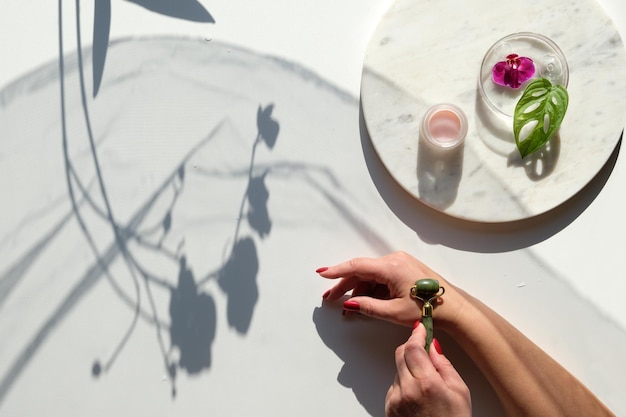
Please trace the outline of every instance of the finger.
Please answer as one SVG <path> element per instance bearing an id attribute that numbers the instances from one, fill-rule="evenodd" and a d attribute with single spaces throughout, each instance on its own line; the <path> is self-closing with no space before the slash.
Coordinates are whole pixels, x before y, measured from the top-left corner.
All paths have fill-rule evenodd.
<path id="1" fill-rule="evenodd" d="M 395 387 L 399 387 L 400 383 L 399 377 L 397 372 L 394 378 L 394 381 L 390 389 Z"/>
<path id="2" fill-rule="evenodd" d="M 394 391 L 396 390 L 396 382 L 394 379 L 394 383 L 390 385 L 386 394 L 386 397 L 385 402 L 389 402 L 394 395 Z M 397 374 L 396 376 L 396 381 L 397 379 Z"/>
<path id="3" fill-rule="evenodd" d="M 371 282 L 361 281 L 356 284 L 356 285 L 352 291 L 352 295 L 353 297 L 358 296 L 362 296 L 371 295 L 376 284 Z"/>
<path id="4" fill-rule="evenodd" d="M 435 374 L 436 371 L 428 353 L 426 352 L 424 348 L 426 336 L 426 329 L 421 322 L 414 330 L 404 346 L 404 356 L 406 364 L 408 370 L 414 378 L 427 377 L 431 374 Z"/>
<path id="5" fill-rule="evenodd" d="M 356 285 L 352 291 L 352 297 L 361 296 L 368 296 L 379 299 L 388 299 L 390 294 L 388 288 L 384 285 L 373 282 L 363 281 L 359 281 Z"/>
<path id="6" fill-rule="evenodd" d="M 438 352 L 437 348 L 435 347 L 435 343 L 439 343 L 433 341 L 429 354 L 432 363 L 436 371 L 437 371 L 448 387 L 465 387 L 465 383 L 460 375 L 449 360 L 443 354 Z"/>
<path id="7" fill-rule="evenodd" d="M 397 372 L 394 380 L 394 384 L 397 388 L 402 386 L 402 381 L 408 380 L 408 378 L 412 379 L 412 375 L 409 370 L 406 362 L 405 355 L 405 346 L 404 344 L 397 347 L 395 351 L 395 358 L 396 370 Z"/>
<path id="8" fill-rule="evenodd" d="M 389 299 L 390 295 L 390 293 L 389 289 L 386 285 L 380 284 L 376 284 L 370 295 L 375 298 L 382 299 Z"/>
<path id="9" fill-rule="evenodd" d="M 358 296 L 350 298 L 350 301 L 357 303 L 359 307 L 358 312 L 367 316 L 410 327 L 413 323 L 421 318 L 421 312 L 413 305 L 407 305 L 406 301 L 402 299 L 380 299 L 367 296 Z M 398 320 L 402 317 L 402 321 Z"/>
<path id="10" fill-rule="evenodd" d="M 386 266 L 386 262 L 380 258 L 369 258 L 361 257 L 359 258 L 354 258 L 348 261 L 327 268 L 318 272 L 323 277 L 331 279 L 346 277 L 358 276 L 362 281 L 371 281 L 383 284 L 387 284 L 389 280 L 389 268 Z"/>
<path id="11" fill-rule="evenodd" d="M 398 416 L 397 409 L 397 404 L 401 404 L 401 394 L 399 386 L 394 384 L 390 387 L 388 391 L 385 400 L 385 415 L 389 417 Z"/>
<path id="12" fill-rule="evenodd" d="M 325 298 L 329 300 L 335 300 L 341 297 L 349 291 L 350 291 L 357 287 L 361 281 L 358 277 L 354 276 L 349 277 L 341 278 L 337 284 L 333 287 L 326 293 Z"/>

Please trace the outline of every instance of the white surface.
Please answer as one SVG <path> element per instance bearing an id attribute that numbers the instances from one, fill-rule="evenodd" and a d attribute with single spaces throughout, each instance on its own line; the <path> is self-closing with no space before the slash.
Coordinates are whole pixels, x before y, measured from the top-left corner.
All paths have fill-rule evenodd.
<path id="1" fill-rule="evenodd" d="M 482 222 L 514 221 L 538 215 L 554 208 L 582 189 L 602 168 L 613 151 L 626 124 L 626 105 L 621 102 L 626 93 L 626 52 L 617 30 L 601 6 L 594 0 L 578 1 L 575 8 L 566 0 L 555 0 L 547 3 L 539 16 L 532 7 L 520 8 L 513 23 L 509 20 L 510 4 L 495 0 L 475 0 L 460 7 L 456 0 L 438 1 L 435 8 L 431 2 L 397 1 L 383 18 L 372 37 L 365 56 L 362 90 L 362 104 L 365 121 L 375 148 L 391 174 L 407 191 L 426 204 L 455 217 Z M 569 62 L 569 107 L 558 134 L 544 148 L 522 160 L 515 144 L 511 119 L 505 120 L 490 109 L 478 91 L 478 76 L 484 54 L 498 39 L 515 32 L 532 32 L 546 35 L 559 45 Z M 469 130 L 463 147 L 443 152 L 430 146 L 419 136 L 420 125 L 428 109 L 439 103 L 452 103 L 462 108 L 468 116 Z M 514 48 L 502 52 L 494 61 L 501 60 L 510 52 L 533 58 L 539 65 L 541 54 Z M 480 18 L 467 19 L 470 10 Z M 438 22 L 438 16 L 446 16 L 445 22 Z M 430 22 L 437 22 L 438 31 Z"/>
<path id="2" fill-rule="evenodd" d="M 11 100 L 0 102 L 0 184 L 3 206 L 0 218 L 0 410 L 1 416 L 220 415 L 381 416 L 385 391 L 393 375 L 393 350 L 408 331 L 365 320 L 344 320 L 338 308 L 321 307 L 320 296 L 328 286 L 312 272 L 318 267 L 358 255 L 378 256 L 396 249 L 408 250 L 498 310 L 581 379 L 620 416 L 626 414 L 623 379 L 626 369 L 626 309 L 623 304 L 626 237 L 625 165 L 621 155 L 572 200 L 545 215 L 517 224 L 493 226 L 461 222 L 428 209 L 404 192 L 385 171 L 359 124 L 358 95 L 365 45 L 390 1 L 355 1 L 294 6 L 284 2 L 202 2 L 217 24 L 197 24 L 161 16 L 126 2 L 113 2 L 112 40 L 101 92 L 88 107 L 115 219 L 125 226 L 155 194 L 158 198 L 137 228 L 145 233 L 155 224 L 154 242 L 171 204 L 174 208 L 163 247 L 185 254 L 197 282 L 226 263 L 236 236 L 253 238 L 259 267 L 256 279 L 258 299 L 209 278 L 198 291 L 214 300 L 215 313 L 199 323 L 214 323 L 210 365 L 193 374 L 179 367 L 175 380 L 177 395 L 173 397 L 160 345 L 170 348 L 169 286 L 177 283 L 179 264 L 165 253 L 151 251 L 134 242 L 130 252 L 166 283 L 150 284 L 162 330 L 159 340 L 144 282 L 139 282 L 143 315 L 108 370 L 95 379 L 91 373 L 95 360 L 105 365 L 130 325 L 137 299 L 131 275 L 115 248 L 108 224 L 85 204 L 80 208 L 99 249 L 112 256 L 111 272 L 120 288 L 101 274 L 69 205 L 61 144 L 56 3 L 40 1 L 34 6 L 7 0 L 0 7 L 0 24 L 8 35 L 0 39 L 3 65 L 0 75 L 0 95 Z M 98 197 L 72 61 L 75 50 L 71 2 L 67 2 L 65 22 L 68 128 L 72 159 L 93 195 Z M 253 159 L 253 175 L 269 171 L 264 181 L 271 229 L 261 237 L 240 208 Z M 442 339 L 443 347 L 472 387 L 476 416 L 499 416 L 490 391 L 452 341 Z M 252 160 L 257 108 L 271 103 L 280 131 L 272 150 L 261 142 Z M 602 2 L 623 36 L 626 31 L 626 8 L 620 0 Z M 92 12 L 85 3 L 82 18 L 85 45 L 90 43 Z M 140 47 L 127 37 L 147 36 L 150 47 Z M 184 182 L 176 175 L 187 153 Z M 230 296 L 243 298 L 233 311 Z M 193 146 L 209 138 L 194 154 Z M 589 286 L 598 292 L 589 301 Z M 239 212 L 245 216 L 237 233 Z"/>

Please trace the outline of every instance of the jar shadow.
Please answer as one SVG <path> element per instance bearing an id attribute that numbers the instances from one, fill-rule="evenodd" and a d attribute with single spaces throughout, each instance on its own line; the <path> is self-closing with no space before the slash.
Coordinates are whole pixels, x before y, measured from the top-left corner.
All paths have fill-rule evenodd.
<path id="1" fill-rule="evenodd" d="M 432 207 L 438 209 L 444 209 L 452 205 L 456 199 L 463 171 L 463 163 L 464 145 L 463 143 L 451 149 L 445 149 L 437 148 L 420 135 L 418 142 L 418 158 L 417 162 L 418 192 L 421 200 Z"/>

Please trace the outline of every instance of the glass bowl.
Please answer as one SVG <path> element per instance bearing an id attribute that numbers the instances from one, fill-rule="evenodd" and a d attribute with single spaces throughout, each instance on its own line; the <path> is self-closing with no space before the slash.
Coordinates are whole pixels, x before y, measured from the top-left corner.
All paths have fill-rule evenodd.
<path id="1" fill-rule="evenodd" d="M 546 78 L 556 85 L 567 87 L 569 76 L 569 68 L 564 54 L 555 42 L 543 35 L 530 32 L 518 32 L 504 37 L 493 44 L 486 53 L 483 59 L 479 76 L 479 92 L 482 99 L 489 108 L 499 116 L 508 119 L 512 119 L 515 107 L 527 84 L 536 78 Z M 516 54 L 521 57 L 527 57 L 533 59 L 535 66 L 535 73 L 531 79 L 526 81 L 517 89 L 496 84 L 492 78 L 492 69 L 497 62 L 504 61 L 509 54 Z"/>

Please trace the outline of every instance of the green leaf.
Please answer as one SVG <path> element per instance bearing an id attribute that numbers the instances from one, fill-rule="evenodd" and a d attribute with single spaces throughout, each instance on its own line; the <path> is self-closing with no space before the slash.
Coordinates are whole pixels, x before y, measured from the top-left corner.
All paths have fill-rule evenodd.
<path id="1" fill-rule="evenodd" d="M 529 83 L 519 100 L 514 111 L 513 127 L 516 144 L 522 158 L 536 151 L 545 145 L 561 124 L 567 110 L 569 98 L 565 87 L 558 85 L 553 85 L 548 79 L 540 78 Z M 520 133 L 524 133 L 524 137 L 520 137 Z"/>

